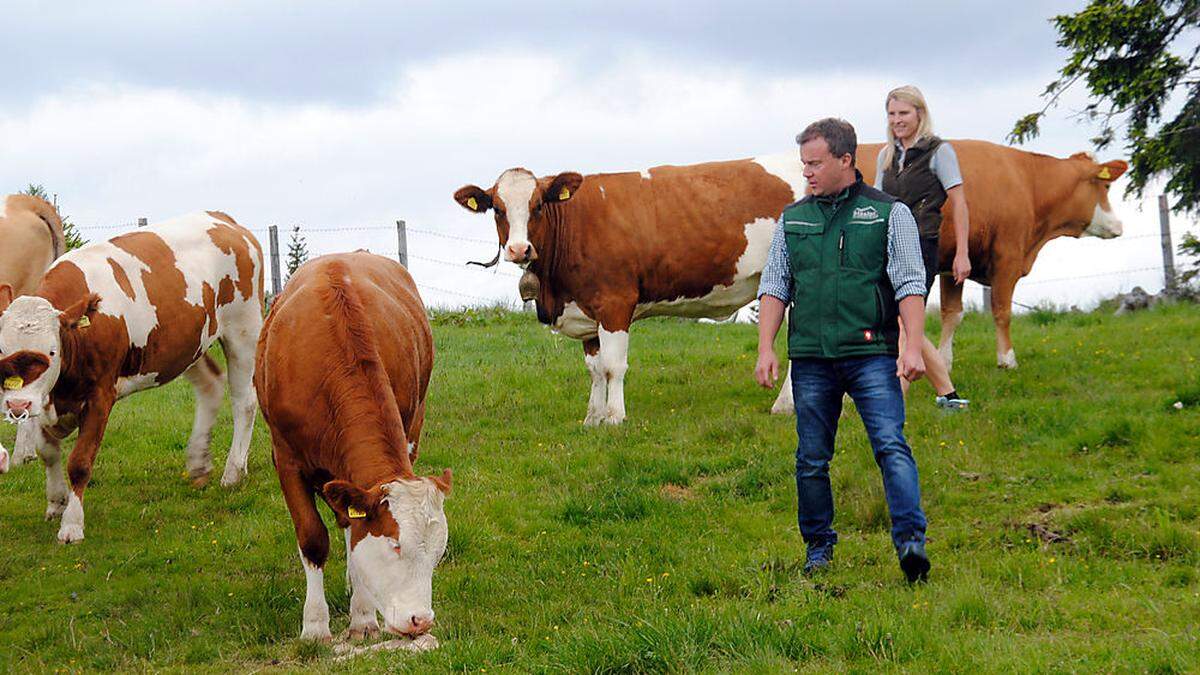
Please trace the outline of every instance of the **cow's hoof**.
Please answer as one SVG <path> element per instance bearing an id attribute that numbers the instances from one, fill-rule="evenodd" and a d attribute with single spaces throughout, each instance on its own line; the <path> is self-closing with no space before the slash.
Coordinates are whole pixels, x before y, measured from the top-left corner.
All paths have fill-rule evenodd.
<path id="1" fill-rule="evenodd" d="M 589 412 L 584 421 L 584 426 L 599 426 L 604 419 L 603 414 L 599 413 Z"/>
<path id="2" fill-rule="evenodd" d="M 241 481 L 246 474 L 246 470 L 231 466 L 227 466 L 222 477 L 221 482 L 222 487 L 230 487 L 235 485 Z"/>
<path id="3" fill-rule="evenodd" d="M 48 521 L 52 519 L 59 518 L 65 511 L 67 505 L 65 501 L 62 502 L 53 501 L 48 502 L 44 517 Z"/>
<path id="4" fill-rule="evenodd" d="M 210 481 L 210 474 L 204 474 L 197 476 L 192 476 L 190 482 L 192 487 L 197 489 L 204 488 Z"/>
<path id="5" fill-rule="evenodd" d="M 343 641 L 359 641 L 377 636 L 381 632 L 377 624 L 365 624 L 357 627 L 349 627 L 342 637 Z"/>
<path id="6" fill-rule="evenodd" d="M 57 536 L 58 541 L 63 544 L 70 544 L 84 540 L 84 533 L 82 525 L 74 524 L 67 524 L 65 523 L 61 526 Z"/>
<path id="7" fill-rule="evenodd" d="M 305 626 L 302 630 L 300 638 L 304 640 L 326 643 L 332 643 L 332 635 L 327 625 L 323 626 Z"/>
<path id="8" fill-rule="evenodd" d="M 1009 350 L 1007 353 L 999 357 L 997 363 L 998 367 L 1004 369 L 1015 369 L 1019 366 L 1013 350 Z"/>
<path id="9" fill-rule="evenodd" d="M 603 422 L 609 425 L 621 425 L 626 417 L 622 414 L 610 413 L 604 417 Z"/>

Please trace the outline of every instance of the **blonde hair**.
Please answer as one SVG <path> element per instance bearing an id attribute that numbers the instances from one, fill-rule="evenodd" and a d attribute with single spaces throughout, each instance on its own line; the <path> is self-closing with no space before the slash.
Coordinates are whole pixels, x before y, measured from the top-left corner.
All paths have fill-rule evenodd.
<path id="1" fill-rule="evenodd" d="M 911 105 L 916 109 L 919 119 L 915 142 L 934 136 L 932 118 L 925 99 L 922 93 L 915 85 L 905 85 L 894 89 L 889 92 L 885 100 L 885 111 L 889 103 L 894 100 Z M 882 165 L 885 169 L 891 165 L 895 155 L 895 147 L 896 139 L 889 123 L 886 127 L 887 142 L 882 150 Z"/>

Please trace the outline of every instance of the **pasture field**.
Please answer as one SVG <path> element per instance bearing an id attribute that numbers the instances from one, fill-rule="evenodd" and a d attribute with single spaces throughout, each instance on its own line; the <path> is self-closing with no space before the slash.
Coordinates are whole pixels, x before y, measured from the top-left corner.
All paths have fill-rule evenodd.
<path id="1" fill-rule="evenodd" d="M 920 466 L 933 570 L 928 585 L 905 585 L 889 543 L 880 478 L 852 405 L 844 412 L 833 474 L 841 540 L 832 571 L 811 580 L 799 575 L 804 551 L 795 523 L 792 419 L 767 415 L 774 395 L 752 386 L 756 327 L 650 319 L 634 326 L 627 386 L 628 421 L 622 428 L 582 428 L 589 382 L 578 343 L 548 334 L 531 316 L 492 310 L 437 315 L 434 328 L 438 351 L 419 473 L 454 469 L 448 554 L 433 577 L 439 651 L 419 656 L 387 652 L 334 663 L 332 648 L 298 641 L 304 579 L 261 419 L 256 427 L 247 482 L 234 489 L 192 489 L 184 476 L 183 449 L 192 419 L 191 388 L 181 381 L 117 404 L 87 497 L 86 541 L 68 548 L 55 543 L 56 523 L 43 522 L 43 473 L 38 465 L 20 466 L 0 479 L 0 668 L 13 671 L 119 671 L 674 672 L 928 672 L 1197 672 L 1200 657 L 1200 306 L 1169 306 L 1130 315 L 1032 313 L 1015 320 L 1013 333 L 1021 366 L 1015 373 L 996 370 L 990 316 L 968 315 L 959 332 L 955 379 L 975 401 L 969 414 L 940 414 L 927 383 L 914 386 L 907 432 Z M 337 534 L 326 576 L 335 636 L 348 624 L 343 552 Z M 213 435 L 217 477 L 227 452 L 231 427 L 227 408 Z M 0 435 L 11 448 L 13 429 L 6 426 Z"/>

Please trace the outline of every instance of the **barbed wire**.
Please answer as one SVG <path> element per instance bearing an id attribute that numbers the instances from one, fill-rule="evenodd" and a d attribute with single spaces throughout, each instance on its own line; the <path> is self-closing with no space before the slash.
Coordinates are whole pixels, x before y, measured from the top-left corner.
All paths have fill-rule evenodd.
<path id="1" fill-rule="evenodd" d="M 495 276 L 499 276 L 513 278 L 520 278 L 520 275 L 496 269 L 486 269 L 481 267 L 469 266 L 465 263 L 458 263 L 410 253 L 407 255 L 411 259 L 424 261 L 460 269 L 466 268 L 467 270 L 485 273 Z"/>
<path id="2" fill-rule="evenodd" d="M 1024 286 L 1075 280 L 1082 279 L 1096 278 L 1152 271 L 1161 272 L 1163 268 L 1160 266 L 1147 267 L 1105 272 L 1085 275 L 1047 279 L 1038 279 L 1019 282 Z"/>
<path id="3" fill-rule="evenodd" d="M 419 282 L 415 282 L 418 287 L 446 294 L 484 302 L 493 303 L 498 300 L 494 298 L 487 298 L 452 290 L 442 288 Z"/>

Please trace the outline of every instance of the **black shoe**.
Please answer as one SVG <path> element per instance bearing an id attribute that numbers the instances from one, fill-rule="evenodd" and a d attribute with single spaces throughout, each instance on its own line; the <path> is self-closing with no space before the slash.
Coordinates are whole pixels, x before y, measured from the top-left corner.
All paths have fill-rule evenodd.
<path id="1" fill-rule="evenodd" d="M 927 576 L 931 566 L 925 551 L 924 542 L 914 538 L 901 543 L 897 550 L 900 566 L 909 583 L 927 580 Z"/>
<path id="2" fill-rule="evenodd" d="M 807 549 L 806 561 L 802 571 L 806 575 L 811 575 L 825 570 L 831 565 L 833 556 L 833 549 L 834 545 L 831 543 L 810 545 Z"/>

